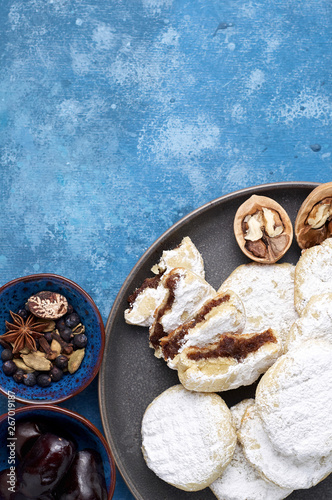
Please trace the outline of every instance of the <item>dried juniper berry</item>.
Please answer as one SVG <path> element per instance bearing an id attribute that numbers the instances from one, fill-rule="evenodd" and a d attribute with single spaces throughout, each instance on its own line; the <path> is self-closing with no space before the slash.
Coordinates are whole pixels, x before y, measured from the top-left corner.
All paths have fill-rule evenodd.
<path id="1" fill-rule="evenodd" d="M 59 332 L 66 327 L 65 320 L 64 318 L 60 318 L 60 319 L 56 321 L 56 327 Z"/>
<path id="2" fill-rule="evenodd" d="M 66 327 L 60 331 L 60 335 L 65 342 L 69 343 L 71 340 L 73 336 L 73 334 L 71 328 Z"/>
<path id="3" fill-rule="evenodd" d="M 4 374 L 8 376 L 12 376 L 17 370 L 18 369 L 16 365 L 12 360 L 7 360 L 9 361 L 5 361 L 2 366 Z"/>
<path id="4" fill-rule="evenodd" d="M 23 382 L 26 386 L 31 387 L 33 387 L 35 384 L 36 386 L 36 375 L 33 373 L 25 373 L 23 377 Z"/>
<path id="5" fill-rule="evenodd" d="M 42 373 L 36 377 L 37 384 L 41 387 L 47 387 L 51 384 L 52 378 L 51 380 L 51 376 L 46 373 Z"/>
<path id="6" fill-rule="evenodd" d="M 23 378 L 25 373 L 22 369 L 18 369 L 13 375 L 13 378 L 16 383 L 23 383 Z"/>
<path id="7" fill-rule="evenodd" d="M 86 335 L 82 333 L 83 334 L 79 334 L 75 335 L 72 343 L 73 343 L 74 348 L 79 349 L 86 347 L 88 340 Z"/>
<path id="8" fill-rule="evenodd" d="M 66 326 L 70 328 L 74 328 L 76 326 L 80 323 L 80 318 L 78 314 L 76 313 L 72 313 L 66 317 L 65 322 Z"/>
<path id="9" fill-rule="evenodd" d="M 61 369 L 56 366 L 54 366 L 50 371 L 49 373 L 51 378 L 53 382 L 56 382 L 60 380 L 63 376 L 63 372 Z"/>
<path id="10" fill-rule="evenodd" d="M 66 356 L 60 355 L 55 359 L 54 363 L 56 367 L 61 369 L 62 370 L 66 369 L 68 365 L 68 359 Z"/>
<path id="11" fill-rule="evenodd" d="M 17 313 L 18 315 L 22 317 L 23 320 L 24 318 L 24 320 L 28 318 L 29 314 L 29 313 L 25 308 L 21 308 Z"/>
<path id="12" fill-rule="evenodd" d="M 1 360 L 5 362 L 13 359 L 13 354 L 11 349 L 4 349 L 1 354 Z"/>

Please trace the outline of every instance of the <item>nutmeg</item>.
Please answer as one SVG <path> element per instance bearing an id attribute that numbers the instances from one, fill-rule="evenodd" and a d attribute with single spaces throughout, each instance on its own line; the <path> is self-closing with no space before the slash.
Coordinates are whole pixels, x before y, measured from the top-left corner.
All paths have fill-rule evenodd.
<path id="1" fill-rule="evenodd" d="M 30 297 L 29 298 L 27 304 L 31 313 L 40 318 L 47 319 L 57 319 L 63 316 L 67 312 L 68 308 L 68 302 L 66 298 L 62 295 L 58 293 L 49 291 L 41 291 Z"/>
<path id="2" fill-rule="evenodd" d="M 297 242 L 301 249 L 306 249 L 316 245 L 321 244 L 324 240 L 332 235 L 332 182 L 321 184 L 313 190 L 303 202 L 298 212 L 295 223 L 295 234 Z"/>
<path id="3" fill-rule="evenodd" d="M 256 262 L 271 264 L 277 262 L 284 255 L 291 245 L 293 237 L 293 228 L 288 215 L 281 205 L 271 198 L 263 196 L 253 195 L 240 206 L 236 213 L 234 221 L 234 231 L 237 242 L 245 255 Z"/>

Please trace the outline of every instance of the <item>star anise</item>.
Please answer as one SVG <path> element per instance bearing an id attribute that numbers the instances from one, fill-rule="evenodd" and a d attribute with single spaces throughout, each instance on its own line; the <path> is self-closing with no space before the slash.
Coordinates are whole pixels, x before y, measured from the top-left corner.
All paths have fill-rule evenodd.
<path id="1" fill-rule="evenodd" d="M 39 339 L 43 336 L 41 333 L 45 328 L 45 323 L 38 322 L 32 314 L 25 320 L 19 315 L 10 311 L 10 314 L 13 320 L 13 324 L 6 321 L 7 332 L 1 336 L 1 339 L 14 344 L 13 349 L 13 353 L 19 352 L 26 347 L 31 351 L 36 351 L 37 349 L 35 339 Z"/>

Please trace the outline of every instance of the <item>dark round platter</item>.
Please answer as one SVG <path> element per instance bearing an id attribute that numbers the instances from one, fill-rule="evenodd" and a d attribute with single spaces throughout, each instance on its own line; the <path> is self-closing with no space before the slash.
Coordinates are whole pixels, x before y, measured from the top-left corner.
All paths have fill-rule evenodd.
<path id="1" fill-rule="evenodd" d="M 256 186 L 229 194 L 212 201 L 187 215 L 165 232 L 145 253 L 137 263 L 121 288 L 110 313 L 106 327 L 106 348 L 99 378 L 99 401 L 105 435 L 110 445 L 119 470 L 136 500 L 212 500 L 216 498 L 209 488 L 195 493 L 189 493 L 175 488 L 162 481 L 146 466 L 141 451 L 141 422 L 146 407 L 162 392 L 169 387 L 179 383 L 176 372 L 168 368 L 164 361 L 156 358 L 148 345 L 148 329 L 136 326 L 126 325 L 123 314 L 127 306 L 127 297 L 148 277 L 153 276 L 150 269 L 159 259 L 163 250 L 170 249 L 178 245 L 184 236 L 189 236 L 203 256 L 207 281 L 217 289 L 236 267 L 249 261 L 242 253 L 237 244 L 233 232 L 233 221 L 237 208 L 253 194 L 270 196 L 282 205 L 288 213 L 293 223 L 300 205 L 317 183 L 299 182 L 288 182 Z M 308 490 L 297 490 L 287 497 L 291 500 L 325 500 L 332 498 L 332 475 L 317 486 Z M 256 384 L 220 394 L 230 407 L 246 397 L 254 397 Z M 296 263 L 300 255 L 300 250 L 295 240 L 281 262 Z"/>

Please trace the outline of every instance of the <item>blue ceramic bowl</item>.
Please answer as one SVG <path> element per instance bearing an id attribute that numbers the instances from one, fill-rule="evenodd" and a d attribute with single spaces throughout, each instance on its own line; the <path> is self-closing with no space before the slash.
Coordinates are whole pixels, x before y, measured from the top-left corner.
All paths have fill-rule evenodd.
<path id="1" fill-rule="evenodd" d="M 48 405 L 34 405 L 19 408 L 15 410 L 14 415 L 15 427 L 20 422 L 33 420 L 41 422 L 52 429 L 65 429 L 66 435 L 70 435 L 77 445 L 77 449 L 91 448 L 95 450 L 100 454 L 102 459 L 108 494 L 107 500 L 112 499 L 114 492 L 116 480 L 116 471 L 113 457 L 109 447 L 105 439 L 96 427 L 88 420 L 74 412 L 60 407 Z M 8 412 L 0 417 L 0 471 L 9 467 L 8 461 L 11 459 L 9 450 L 7 446 L 8 442 Z M 19 462 L 15 462 L 14 466 L 17 467 Z M 8 410 L 11 415 L 13 410 Z"/>
<path id="2" fill-rule="evenodd" d="M 0 335 L 5 334 L 5 320 L 12 321 L 9 311 L 16 312 L 23 307 L 29 297 L 43 290 L 49 290 L 63 294 L 79 315 L 82 323 L 85 327 L 88 343 L 85 349 L 85 356 L 79 369 L 73 374 L 66 373 L 59 382 L 52 382 L 50 386 L 43 388 L 37 385 L 30 387 L 16 383 L 11 376 L 6 376 L 2 369 L 2 361 L 0 361 L 0 392 L 6 395 L 10 391 L 14 393 L 17 401 L 28 404 L 58 403 L 68 399 L 77 394 L 89 385 L 99 371 L 104 349 L 105 337 L 104 325 L 100 314 L 92 298 L 81 288 L 73 282 L 63 277 L 52 274 L 38 274 L 19 278 L 8 283 L 0 288 Z M 4 348 L 0 345 L 0 354 Z"/>

